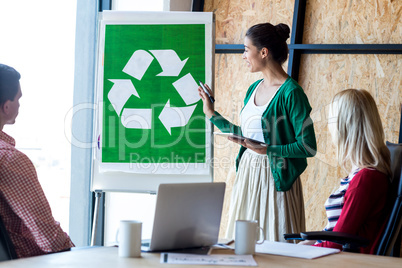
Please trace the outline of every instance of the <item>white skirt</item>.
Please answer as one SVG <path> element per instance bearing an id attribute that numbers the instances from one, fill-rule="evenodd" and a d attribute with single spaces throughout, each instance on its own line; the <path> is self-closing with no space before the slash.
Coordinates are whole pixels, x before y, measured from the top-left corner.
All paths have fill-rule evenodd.
<path id="1" fill-rule="evenodd" d="M 229 212 L 228 227 L 226 237 L 234 240 L 235 232 L 235 224 L 236 220 L 257 220 L 264 231 L 265 235 L 265 240 L 272 241 L 285 241 L 282 234 L 289 233 L 299 233 L 305 231 L 305 224 L 304 203 L 300 178 L 297 178 L 291 189 L 285 192 L 276 192 L 274 179 L 271 172 L 267 155 L 258 154 L 251 150 L 246 150 L 240 161 L 233 188 Z M 291 240 L 287 242 L 296 242 Z"/>

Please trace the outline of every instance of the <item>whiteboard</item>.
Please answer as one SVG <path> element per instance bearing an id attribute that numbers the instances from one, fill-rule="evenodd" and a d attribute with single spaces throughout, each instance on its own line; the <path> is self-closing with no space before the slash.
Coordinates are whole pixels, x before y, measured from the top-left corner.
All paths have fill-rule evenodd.
<path id="1" fill-rule="evenodd" d="M 202 135 L 203 146 L 194 146 L 194 152 L 178 142 L 172 143 L 172 148 L 149 150 L 148 158 L 143 156 L 149 147 L 138 147 L 138 151 L 131 145 L 137 143 L 128 141 L 124 150 L 114 148 L 125 143 L 116 141 L 123 136 L 120 131 L 138 133 L 138 137 L 148 137 L 143 133 L 154 132 L 168 139 L 184 131 L 192 134 L 191 123 L 200 119 L 194 119 L 202 108 L 202 102 L 192 93 L 183 92 L 180 87 L 192 85 L 202 77 L 208 85 L 213 85 L 214 63 L 214 25 L 213 14 L 208 12 L 144 12 L 104 11 L 99 22 L 98 54 L 97 61 L 95 98 L 97 101 L 94 120 L 94 141 L 98 141 L 98 146 L 93 151 L 91 190 L 126 192 L 156 192 L 158 185 L 164 183 L 211 182 L 213 177 L 212 160 L 212 125 L 203 115 L 203 131 L 196 135 Z M 151 67 L 157 63 L 162 72 L 154 76 L 154 81 L 173 78 L 172 83 L 184 102 L 180 107 L 174 107 L 174 98 L 169 96 L 163 100 L 162 112 L 148 109 L 150 116 L 148 124 L 142 118 L 140 122 L 126 119 L 136 118 L 139 109 L 130 108 L 130 103 L 155 96 L 156 98 L 165 94 L 164 90 L 157 93 L 150 92 L 140 87 Z M 180 67 L 176 74 L 170 67 L 176 58 L 185 66 L 191 66 L 191 61 L 195 56 L 187 55 L 191 49 L 196 47 L 192 39 L 180 31 L 169 42 L 174 43 L 180 40 L 180 49 L 168 49 L 163 44 L 161 49 L 155 49 L 155 45 L 149 49 L 145 45 L 139 49 L 139 40 L 148 40 L 148 34 L 141 36 L 141 27 L 158 30 L 162 26 L 161 34 L 149 34 L 149 41 L 163 36 L 159 42 L 168 40 L 169 29 L 201 29 L 205 32 L 204 39 L 202 75 L 188 67 Z M 108 69 L 108 63 L 113 62 L 117 67 L 115 57 L 107 57 L 111 47 L 124 54 L 124 49 L 135 43 L 130 60 L 125 60 L 118 75 Z M 177 112 L 185 111 L 190 116 L 181 116 L 180 122 L 175 123 L 171 115 L 164 122 L 162 115 L 167 106 Z M 119 134 L 115 135 L 113 127 L 105 127 L 107 119 L 120 126 L 116 128 Z M 119 40 L 115 48 L 107 42 L 113 35 L 113 40 Z M 156 138 L 152 143 L 158 142 L 164 139 Z M 167 151 L 171 151 L 172 157 L 168 157 Z M 119 161 L 127 158 L 130 154 L 130 160 Z M 203 156 L 198 160 L 194 160 L 199 155 Z M 116 146 L 108 146 L 115 141 Z M 191 159 L 188 163 L 182 159 Z M 187 45 L 191 47 L 180 50 Z M 120 41 L 119 33 L 123 33 Z M 128 112 L 132 115 L 124 117 Z M 142 161 L 146 158 L 153 160 Z M 173 88 L 169 83 L 169 89 Z M 154 155 L 154 151 L 160 155 Z M 192 154 L 197 155 L 191 158 Z M 160 124 L 160 129 L 156 129 Z"/>

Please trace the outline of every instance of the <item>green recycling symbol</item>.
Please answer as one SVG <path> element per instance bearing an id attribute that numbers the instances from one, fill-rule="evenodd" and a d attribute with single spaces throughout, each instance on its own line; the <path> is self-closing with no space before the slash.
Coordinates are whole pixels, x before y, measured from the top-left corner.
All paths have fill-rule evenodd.
<path id="1" fill-rule="evenodd" d="M 178 162 L 189 163 L 205 163 L 207 151 L 207 122 L 202 110 L 201 100 L 198 93 L 196 79 L 205 80 L 206 76 L 205 24 L 112 24 L 105 26 L 104 45 L 104 53 L 103 60 L 99 62 L 103 65 L 102 84 L 102 97 L 103 103 L 100 141 L 102 162 L 107 163 L 135 163 L 147 161 L 151 163 L 174 163 Z"/>
<path id="2" fill-rule="evenodd" d="M 152 108 L 141 109 L 131 108 L 123 108 L 132 95 L 141 98 L 131 80 L 132 79 L 108 79 L 114 84 L 108 94 L 108 98 L 117 114 L 121 118 L 121 122 L 124 127 L 132 129 L 150 129 L 152 125 Z M 163 71 L 156 76 L 164 76 L 177 77 L 181 72 L 188 59 L 182 61 L 174 50 L 168 49 L 162 50 L 136 50 L 128 61 L 122 71 L 127 74 L 140 81 L 155 57 Z M 193 103 L 198 102 L 200 98 L 197 91 L 198 86 L 192 75 L 189 73 L 173 82 L 173 85 L 187 106 L 181 107 L 171 107 L 169 98 L 158 118 L 162 123 L 170 135 L 172 127 L 182 127 L 186 125 L 191 117 L 197 105 Z"/>

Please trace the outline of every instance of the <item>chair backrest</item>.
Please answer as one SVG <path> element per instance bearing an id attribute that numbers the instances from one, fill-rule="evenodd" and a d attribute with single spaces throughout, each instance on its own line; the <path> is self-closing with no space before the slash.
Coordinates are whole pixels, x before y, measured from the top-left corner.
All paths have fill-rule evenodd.
<path id="1" fill-rule="evenodd" d="M 0 216 L 0 261 L 4 261 L 8 260 L 17 259 L 17 255 L 15 251 L 14 247 L 1 218 Z"/>
<path id="2" fill-rule="evenodd" d="M 390 151 L 391 155 L 391 169 L 393 173 L 392 176 L 392 191 L 394 203 L 393 201 L 392 205 L 393 205 L 390 217 L 385 228 L 383 235 L 380 240 L 379 245 L 377 249 L 377 255 L 390 255 L 401 229 L 402 223 L 402 178 L 401 180 L 402 172 L 402 144 L 394 144 L 387 141 L 387 146 Z"/>

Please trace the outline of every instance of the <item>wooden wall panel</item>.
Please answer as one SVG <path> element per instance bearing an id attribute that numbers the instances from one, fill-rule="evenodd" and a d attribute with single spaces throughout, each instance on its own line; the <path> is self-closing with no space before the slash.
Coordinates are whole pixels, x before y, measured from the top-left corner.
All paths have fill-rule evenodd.
<path id="1" fill-rule="evenodd" d="M 400 44 L 400 38 L 402 34 L 402 1 L 398 0 L 373 0 L 369 1 L 365 0 L 314 0 L 306 2 L 305 30 L 303 34 L 303 43 L 310 44 L 328 44 L 332 43 L 337 44 L 383 44 L 392 43 Z"/>
<path id="2" fill-rule="evenodd" d="M 336 152 L 327 128 L 328 105 L 335 94 L 343 89 L 352 88 L 360 88 L 368 90 L 374 98 L 377 104 L 384 128 L 386 141 L 398 142 L 402 97 L 401 83 L 402 79 L 402 55 L 302 55 L 299 83 L 305 91 L 313 108 L 312 114 L 318 145 L 318 151 L 316 157 L 308 160 L 309 167 L 302 175 L 302 179 L 305 201 L 307 230 L 320 230 L 326 225 L 326 218 L 323 206 L 329 194 L 339 186 L 339 179 L 346 176 L 348 172 L 339 166 L 336 160 Z"/>
<path id="3" fill-rule="evenodd" d="M 243 39 L 247 30 L 249 27 L 258 23 L 269 22 L 275 25 L 279 23 L 287 23 L 291 28 L 294 4 L 294 0 L 205 0 L 204 11 L 209 12 L 213 11 L 216 17 L 216 44 L 243 44 Z"/>

